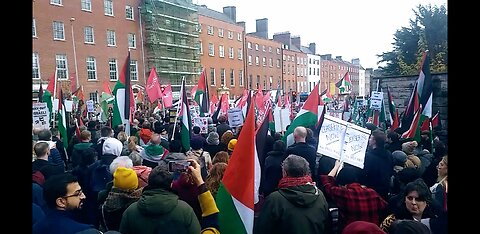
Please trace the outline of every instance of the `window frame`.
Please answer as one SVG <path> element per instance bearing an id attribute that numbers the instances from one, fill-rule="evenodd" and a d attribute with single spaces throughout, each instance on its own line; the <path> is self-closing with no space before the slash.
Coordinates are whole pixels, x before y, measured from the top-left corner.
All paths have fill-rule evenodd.
<path id="1" fill-rule="evenodd" d="M 138 61 L 136 60 L 130 60 L 130 77 L 131 81 L 138 81 Z"/>
<path id="2" fill-rule="evenodd" d="M 115 30 L 113 30 L 107 29 L 107 46 L 111 46 L 115 47 L 116 45 L 116 34 Z M 110 44 L 110 39 L 113 39 L 113 44 Z M 110 36 L 113 36 L 113 38 L 110 38 Z M 112 35 L 109 34 L 112 33 Z"/>
<path id="3" fill-rule="evenodd" d="M 67 80 L 68 78 L 68 62 L 67 55 L 65 54 L 57 54 L 55 55 L 56 71 L 57 71 L 56 74 L 58 80 Z M 59 77 L 59 70 L 64 72 L 60 73 L 65 75 L 65 77 Z M 64 64 L 62 64 L 62 62 L 63 60 Z M 62 65 L 63 65 L 65 66 L 63 67 Z M 60 66 L 62 67 L 59 67 Z"/>
<path id="4" fill-rule="evenodd" d="M 134 15 L 134 13 L 133 6 L 127 5 L 125 7 L 125 16 L 127 20 L 131 20 L 133 21 L 135 20 Z M 128 13 L 129 13 L 128 11 L 130 8 L 131 18 L 128 17 Z"/>
<path id="5" fill-rule="evenodd" d="M 133 33 L 128 33 L 127 36 L 128 48 L 132 49 L 136 49 L 136 35 Z M 133 46 L 131 46 L 131 41 L 133 44 Z"/>
<path id="6" fill-rule="evenodd" d="M 37 19 L 33 18 L 32 25 L 32 36 L 33 38 L 37 38 L 36 22 L 36 20 Z"/>
<path id="7" fill-rule="evenodd" d="M 104 15 L 107 16 L 114 16 L 114 11 L 113 0 L 104 0 Z M 108 3 L 112 4 L 109 6 L 107 6 L 107 2 Z M 107 10 L 111 10 L 111 13 L 107 12 Z M 107 7 L 111 7 L 110 9 Z"/>
<path id="8" fill-rule="evenodd" d="M 54 40 L 65 41 L 65 30 L 64 23 L 60 21 L 53 21 L 53 38 Z M 59 33 L 61 33 L 63 38 L 58 38 L 57 35 Z M 61 26 L 61 29 L 55 27 L 58 27 Z"/>
<path id="9" fill-rule="evenodd" d="M 84 29 L 84 43 L 87 44 L 95 44 L 94 34 L 94 30 L 92 26 L 85 26 Z M 87 34 L 89 33 L 87 29 L 91 29 L 91 41 L 87 41 L 88 38 L 89 40 L 90 35 Z"/>
<path id="10" fill-rule="evenodd" d="M 92 10 L 92 4 L 91 0 L 81 0 L 81 10 L 84 11 L 91 12 Z M 89 8 L 86 7 L 89 6 Z"/>
<path id="11" fill-rule="evenodd" d="M 110 81 L 117 81 L 119 77 L 118 70 L 118 62 L 116 58 L 109 58 L 108 62 L 109 68 L 109 75 Z M 114 65 L 115 66 L 115 70 L 112 70 L 112 65 Z M 112 78 L 112 74 L 115 78 L 113 80 Z"/>
<path id="12" fill-rule="evenodd" d="M 40 65 L 39 58 L 39 53 L 37 52 L 32 52 L 32 79 L 41 79 Z M 34 78 L 33 73 L 36 73 L 37 77 L 35 77 Z"/>
<path id="13" fill-rule="evenodd" d="M 97 75 L 96 62 L 96 58 L 92 56 L 87 56 L 86 59 L 87 78 L 88 81 L 98 80 Z M 90 78 L 91 76 L 92 74 L 94 78 Z M 89 60 L 92 59 L 94 60 Z"/>

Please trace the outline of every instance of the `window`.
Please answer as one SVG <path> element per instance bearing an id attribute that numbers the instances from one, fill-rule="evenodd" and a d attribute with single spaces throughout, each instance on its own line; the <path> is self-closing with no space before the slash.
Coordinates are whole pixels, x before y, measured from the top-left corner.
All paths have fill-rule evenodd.
<path id="1" fill-rule="evenodd" d="M 129 48 L 136 48 L 136 41 L 135 34 L 131 33 L 128 33 L 128 44 Z"/>
<path id="2" fill-rule="evenodd" d="M 221 86 L 225 86 L 225 82 L 226 84 L 225 79 L 225 69 L 223 68 L 221 68 Z"/>
<path id="3" fill-rule="evenodd" d="M 62 6 L 63 4 L 62 5 L 62 0 L 50 0 L 50 4 L 55 5 L 57 5 Z"/>
<path id="4" fill-rule="evenodd" d="M 248 57 L 248 64 L 251 65 L 252 65 L 252 57 L 250 54 Z"/>
<path id="5" fill-rule="evenodd" d="M 115 31 L 111 30 L 107 30 L 107 45 L 110 46 L 116 46 L 116 38 Z"/>
<path id="6" fill-rule="evenodd" d="M 115 81 L 119 78 L 118 77 L 117 60 L 114 58 L 110 58 L 109 61 L 109 76 L 111 81 Z"/>
<path id="7" fill-rule="evenodd" d="M 255 58 L 255 62 L 258 67 L 259 64 L 259 58 L 257 55 Z"/>
<path id="8" fill-rule="evenodd" d="M 199 41 L 199 54 L 203 54 L 203 45 L 202 41 Z"/>
<path id="9" fill-rule="evenodd" d="M 197 24 L 196 26 L 196 30 L 200 33 L 202 32 L 202 24 Z"/>
<path id="10" fill-rule="evenodd" d="M 208 25 L 207 28 L 207 34 L 212 35 L 214 34 L 214 30 L 213 26 Z"/>
<path id="11" fill-rule="evenodd" d="M 39 60 L 39 56 L 37 52 L 33 52 L 32 61 L 32 78 L 35 79 L 40 79 L 40 71 Z"/>
<path id="12" fill-rule="evenodd" d="M 233 69 L 230 69 L 230 86 L 235 86 L 234 71 Z"/>
<path id="13" fill-rule="evenodd" d="M 252 49 L 252 47 L 251 42 L 248 42 L 247 45 L 248 49 Z"/>
<path id="14" fill-rule="evenodd" d="M 269 46 L 268 49 L 269 53 L 272 53 L 272 47 Z"/>
<path id="15" fill-rule="evenodd" d="M 94 103 L 98 103 L 98 92 L 92 92 L 94 93 L 89 93 L 89 99 L 93 101 Z"/>
<path id="16" fill-rule="evenodd" d="M 133 20 L 134 20 L 134 14 L 133 7 L 128 5 L 126 5 L 126 19 Z"/>
<path id="17" fill-rule="evenodd" d="M 317 69 L 317 75 L 319 75 L 319 68 L 315 68 Z"/>
<path id="18" fill-rule="evenodd" d="M 225 46 L 221 45 L 219 47 L 219 57 L 222 57 L 223 59 L 224 55 L 224 47 Z"/>
<path id="19" fill-rule="evenodd" d="M 239 86 L 243 87 L 244 86 L 243 71 L 244 70 L 239 70 L 239 75 L 238 73 L 239 77 Z"/>
<path id="20" fill-rule="evenodd" d="M 228 33 L 228 39 L 233 39 L 233 32 L 231 31 L 226 32 Z"/>
<path id="21" fill-rule="evenodd" d="M 277 59 L 276 66 L 278 68 L 280 68 L 280 59 Z"/>
<path id="22" fill-rule="evenodd" d="M 214 44 L 213 43 L 209 43 L 209 54 L 210 56 L 214 56 L 215 55 L 214 48 Z"/>
<path id="23" fill-rule="evenodd" d="M 312 75 L 311 72 L 311 68 L 309 68 L 309 72 L 308 75 Z"/>
<path id="24" fill-rule="evenodd" d="M 266 57 L 263 57 L 262 60 L 262 65 L 265 66 L 266 66 Z"/>
<path id="25" fill-rule="evenodd" d="M 137 70 L 138 72 L 137 65 L 137 60 L 131 60 L 130 63 L 130 77 L 132 81 L 137 81 L 138 79 L 138 74 Z"/>
<path id="26" fill-rule="evenodd" d="M 216 85 L 215 78 L 215 68 L 210 68 L 210 72 L 211 86 L 215 86 Z"/>
<path id="27" fill-rule="evenodd" d="M 253 81 L 252 75 L 249 75 L 248 85 L 250 89 L 252 89 L 252 85 Z"/>
<path id="28" fill-rule="evenodd" d="M 95 80 L 97 79 L 96 66 L 96 60 L 95 58 L 90 56 L 91 57 L 87 57 L 86 61 L 87 67 L 87 79 L 90 80 Z"/>
<path id="29" fill-rule="evenodd" d="M 81 0 L 81 9 L 85 11 L 91 11 L 91 5 L 92 7 L 91 0 Z"/>
<path id="30" fill-rule="evenodd" d="M 258 52 L 259 48 L 259 45 L 257 44 L 255 44 L 255 48 Z"/>
<path id="31" fill-rule="evenodd" d="M 62 22 L 54 21 L 53 24 L 54 41 L 55 40 L 65 40 L 64 29 L 64 23 Z"/>
<path id="32" fill-rule="evenodd" d="M 259 88 L 260 80 L 260 75 L 257 75 L 256 86 L 257 90 Z"/>
<path id="33" fill-rule="evenodd" d="M 242 41 L 242 33 L 237 33 L 237 39 L 238 41 Z"/>
<path id="34" fill-rule="evenodd" d="M 269 67 L 273 67 L 273 59 L 271 58 L 269 58 Z"/>
<path id="35" fill-rule="evenodd" d="M 113 0 L 104 0 L 104 14 L 109 16 L 113 16 Z"/>
<path id="36" fill-rule="evenodd" d="M 33 19 L 32 24 L 32 37 L 37 37 L 36 28 L 36 23 L 35 19 Z"/>
<path id="37" fill-rule="evenodd" d="M 238 51 L 238 52 L 237 56 L 239 60 L 243 60 L 243 49 L 239 48 Z"/>
<path id="38" fill-rule="evenodd" d="M 264 44 L 262 47 L 262 51 L 265 52 L 266 50 L 266 46 Z"/>
<path id="39" fill-rule="evenodd" d="M 224 30 L 220 28 L 218 28 L 218 36 L 223 38 L 224 36 Z"/>
<path id="40" fill-rule="evenodd" d="M 84 29 L 84 37 L 85 43 L 94 44 L 94 34 L 93 27 L 89 26 L 86 26 Z"/>
<path id="41" fill-rule="evenodd" d="M 57 54 L 56 56 L 56 60 L 57 78 L 60 79 L 66 79 L 68 78 L 67 73 L 68 75 L 67 64 L 67 58 L 65 54 Z"/>
<path id="42" fill-rule="evenodd" d="M 230 47 L 229 50 L 229 58 L 233 59 L 234 57 L 234 51 L 233 47 Z"/>
<path id="43" fill-rule="evenodd" d="M 277 54 L 280 54 L 280 48 L 277 48 L 276 50 Z"/>

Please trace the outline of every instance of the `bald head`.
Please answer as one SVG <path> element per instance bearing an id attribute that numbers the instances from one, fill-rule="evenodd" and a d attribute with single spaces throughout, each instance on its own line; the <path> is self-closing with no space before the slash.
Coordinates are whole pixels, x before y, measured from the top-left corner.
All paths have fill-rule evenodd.
<path id="1" fill-rule="evenodd" d="M 305 127 L 299 126 L 294 129 L 294 138 L 295 142 L 306 142 L 307 131 Z"/>

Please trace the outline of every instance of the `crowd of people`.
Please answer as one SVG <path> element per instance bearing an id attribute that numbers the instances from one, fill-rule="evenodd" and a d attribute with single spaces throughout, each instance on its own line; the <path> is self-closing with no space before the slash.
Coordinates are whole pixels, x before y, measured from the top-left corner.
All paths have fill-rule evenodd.
<path id="1" fill-rule="evenodd" d="M 148 117 L 137 114 L 131 124 L 129 137 L 124 126 L 109 127 L 96 121 L 85 120 L 86 126 L 81 126 L 77 132 L 74 127 L 67 132 L 71 133 L 69 145 L 63 146 L 57 129 L 33 129 L 32 176 L 32 233 L 218 233 L 222 231 L 218 223 L 219 210 L 216 205 L 216 195 L 225 171 L 234 151 L 241 128 L 230 128 L 226 116 L 220 116 L 216 122 L 209 118 L 207 133 L 201 133 L 199 126 L 191 128 L 190 149 L 184 149 L 181 140 L 181 128 L 159 115 Z M 446 145 L 436 138 L 432 146 L 429 135 L 423 133 L 421 142 L 400 139 L 399 133 L 374 129 L 369 140 L 363 169 L 339 161 L 316 152 L 318 139 L 310 128 L 296 127 L 294 131 L 295 144 L 288 146 L 281 140 L 282 134 L 273 132 L 267 135 L 262 156 L 258 155 L 262 173 L 259 190 L 260 200 L 255 206 L 254 233 L 429 233 L 438 234 L 447 233 L 448 158 Z M 173 171 L 169 164 L 180 160 L 187 161 L 189 166 L 184 171 Z"/>

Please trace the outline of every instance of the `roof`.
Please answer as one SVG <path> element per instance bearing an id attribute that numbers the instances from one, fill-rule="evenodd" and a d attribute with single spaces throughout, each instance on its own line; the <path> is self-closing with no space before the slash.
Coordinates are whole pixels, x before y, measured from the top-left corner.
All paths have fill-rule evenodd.
<path id="1" fill-rule="evenodd" d="M 304 53 L 309 54 L 313 54 L 312 50 L 311 52 L 309 48 L 305 46 L 301 46 L 300 51 L 302 51 Z"/>
<path id="2" fill-rule="evenodd" d="M 221 12 L 216 11 L 208 8 L 204 5 L 200 5 L 202 6 L 198 6 L 198 14 L 222 21 L 233 24 L 237 24 L 225 14 Z"/>

